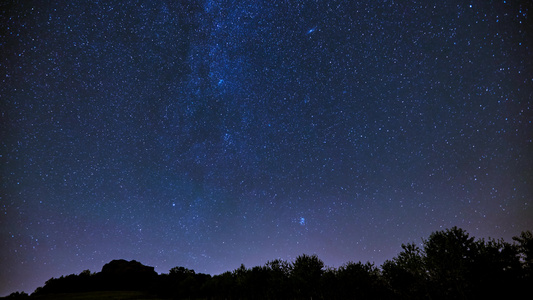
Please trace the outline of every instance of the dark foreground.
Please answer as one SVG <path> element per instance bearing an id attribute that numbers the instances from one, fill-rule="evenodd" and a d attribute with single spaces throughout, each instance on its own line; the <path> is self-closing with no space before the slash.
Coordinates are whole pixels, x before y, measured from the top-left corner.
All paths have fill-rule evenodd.
<path id="1" fill-rule="evenodd" d="M 512 299 L 528 293 L 533 285 L 533 235 L 529 230 L 514 238 L 512 244 L 499 240 L 476 240 L 461 229 L 455 227 L 444 231 L 435 232 L 419 246 L 413 243 L 402 245 L 402 251 L 395 257 L 387 261 L 379 268 L 370 263 L 349 262 L 338 268 L 329 268 L 315 255 L 300 255 L 293 263 L 278 259 L 268 262 L 263 266 L 247 268 L 243 265 L 238 269 L 214 276 L 198 273 L 183 267 L 172 268 L 168 274 L 157 274 L 153 267 L 145 266 L 136 261 L 115 260 L 103 266 L 100 272 L 92 273 L 88 270 L 75 274 L 50 279 L 30 296 L 24 293 L 13 293 L 6 299 L 72 299 L 76 300 L 105 299 L 123 300 L 134 299 L 366 299 L 490 299 L 499 298 Z"/>
<path id="2" fill-rule="evenodd" d="M 72 293 L 60 293 L 44 295 L 34 295 L 26 297 L 26 299 L 45 300 L 162 300 L 165 298 L 158 298 L 145 292 L 135 291 L 96 291 L 94 292 Z"/>

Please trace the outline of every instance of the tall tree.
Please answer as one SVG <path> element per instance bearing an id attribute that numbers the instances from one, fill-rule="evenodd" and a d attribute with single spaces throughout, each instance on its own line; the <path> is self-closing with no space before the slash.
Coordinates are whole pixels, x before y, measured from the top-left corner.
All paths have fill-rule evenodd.
<path id="1" fill-rule="evenodd" d="M 276 260 L 268 261 L 265 265 L 265 267 L 268 272 L 268 289 L 267 293 L 268 299 L 288 299 L 290 296 L 290 288 L 289 277 L 291 273 L 291 265 L 287 262 L 283 260 L 279 259 L 274 259 Z"/>
<path id="2" fill-rule="evenodd" d="M 413 243 L 408 244 L 402 244 L 402 250 L 396 257 L 391 260 L 387 260 L 382 266 L 383 273 L 383 277 L 389 285 L 390 288 L 396 296 L 401 299 L 422 299 L 427 298 L 428 294 L 427 287 L 428 278 L 424 261 L 425 257 L 421 249 Z"/>
<path id="3" fill-rule="evenodd" d="M 291 276 L 294 286 L 296 295 L 301 299 L 318 299 L 320 290 L 319 289 L 321 278 L 324 271 L 324 263 L 315 255 L 308 255 L 304 254 L 297 257 L 293 264 Z"/>
<path id="4" fill-rule="evenodd" d="M 469 282 L 470 276 L 469 272 L 473 266 L 473 262 L 478 250 L 478 244 L 463 229 L 455 227 L 442 231 L 432 233 L 428 239 L 424 240 L 425 264 L 429 276 L 431 281 L 433 294 L 433 298 L 461 299 L 465 299 L 469 293 Z"/>
<path id="5" fill-rule="evenodd" d="M 517 244 L 518 250 L 525 270 L 528 272 L 529 276 L 532 276 L 533 270 L 533 234 L 530 230 L 521 232 L 520 236 L 513 237 L 513 239 Z"/>
<path id="6" fill-rule="evenodd" d="M 519 276 L 521 269 L 520 262 L 517 255 L 516 247 L 501 240 L 490 239 L 486 242 L 482 239 L 477 242 L 477 252 L 472 265 L 470 267 L 468 281 L 471 287 L 471 293 L 477 297 L 490 298 L 506 298 L 519 295 L 514 292 L 519 283 L 516 280 Z"/>

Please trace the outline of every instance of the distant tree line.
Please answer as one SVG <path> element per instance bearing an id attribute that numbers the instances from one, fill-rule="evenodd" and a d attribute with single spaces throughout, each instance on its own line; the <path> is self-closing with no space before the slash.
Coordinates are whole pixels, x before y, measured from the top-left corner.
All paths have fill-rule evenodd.
<path id="1" fill-rule="evenodd" d="M 109 290 L 136 290 L 149 292 L 161 298 L 178 299 L 364 299 L 462 299 L 503 298 L 510 299 L 529 294 L 533 285 L 533 235 L 531 231 L 522 232 L 512 244 L 499 240 L 476 240 L 459 227 L 432 233 L 428 239 L 424 239 L 420 247 L 413 243 L 402 245 L 402 251 L 395 257 L 387 261 L 379 268 L 370 263 L 349 262 L 338 268 L 329 268 L 315 255 L 301 255 L 292 262 L 277 259 L 268 262 L 264 265 L 247 269 L 243 264 L 235 270 L 214 276 L 198 273 L 183 267 L 174 267 L 166 274 L 157 274 L 152 267 L 145 266 L 135 261 L 116 260 L 106 264 L 100 273 L 92 273 L 88 270 L 75 274 L 48 280 L 43 287 L 38 288 L 30 297 L 49 294 Z M 27 293 L 12 293 L 13 298 L 28 298 Z"/>

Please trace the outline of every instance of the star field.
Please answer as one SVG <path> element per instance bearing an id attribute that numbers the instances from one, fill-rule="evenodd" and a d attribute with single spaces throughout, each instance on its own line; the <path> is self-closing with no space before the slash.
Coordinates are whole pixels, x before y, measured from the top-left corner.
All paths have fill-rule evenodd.
<path id="1" fill-rule="evenodd" d="M 290 260 L 303 253 L 318 255 L 328 265 L 337 267 L 350 260 L 380 264 L 399 253 L 402 243 L 419 242 L 434 231 L 458 225 L 476 237 L 510 238 L 533 227 L 533 151 L 532 5 L 526 1 L 191 1 L 107 1 L 43 2 L 11 1 L 0 5 L 1 135 L 0 296 L 18 290 L 31 292 L 50 278 L 88 270 L 97 271 L 113 258 L 134 259 L 163 273 L 178 265 L 215 275 L 244 265 L 255 266 L 276 258 Z"/>

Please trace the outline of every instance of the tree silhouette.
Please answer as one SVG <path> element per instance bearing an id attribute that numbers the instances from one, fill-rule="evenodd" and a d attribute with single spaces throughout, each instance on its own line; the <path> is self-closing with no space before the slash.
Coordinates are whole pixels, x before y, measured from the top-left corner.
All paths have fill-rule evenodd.
<path id="1" fill-rule="evenodd" d="M 5 299 L 15 300 L 18 299 L 28 299 L 29 297 L 29 295 L 27 293 L 23 292 L 19 292 L 17 291 L 12 293 L 6 297 L 2 298 Z"/>
<path id="2" fill-rule="evenodd" d="M 520 263 L 517 249 L 511 245 L 500 240 L 489 239 L 487 243 L 480 239 L 477 243 L 477 249 L 472 266 L 470 268 L 470 276 L 468 280 L 471 286 L 471 295 L 486 297 L 490 298 L 497 297 L 502 297 L 506 298 L 512 296 L 518 282 L 515 280 L 519 277 L 520 271 Z"/>
<path id="3" fill-rule="evenodd" d="M 341 298 L 346 299 L 377 299 L 381 298 L 384 285 L 382 284 L 379 270 L 372 264 L 368 262 L 364 264 L 360 262 L 356 263 L 350 262 L 338 268 L 337 274 L 338 288 L 342 291 Z"/>
<path id="4" fill-rule="evenodd" d="M 420 248 L 412 243 L 410 244 L 402 244 L 401 246 L 403 250 L 396 257 L 391 260 L 387 260 L 382 266 L 384 279 L 388 284 L 394 295 L 400 299 L 422 299 L 428 297 L 428 292 L 426 288 L 428 277 L 425 266 L 425 258 Z"/>
<path id="5" fill-rule="evenodd" d="M 432 233 L 427 240 L 422 239 L 422 248 L 413 243 L 402 245 L 402 251 L 395 257 L 384 262 L 380 270 L 371 263 L 349 262 L 338 268 L 325 268 L 324 263 L 315 255 L 300 254 L 292 263 L 278 259 L 267 262 L 264 266 L 258 266 L 248 269 L 243 265 L 233 271 L 214 276 L 198 273 L 184 267 L 174 267 L 166 274 L 157 274 L 153 268 L 135 261 L 115 260 L 103 266 L 102 271 L 95 274 L 86 269 L 80 273 L 50 279 L 30 296 L 24 293 L 14 293 L 6 299 L 36 298 L 57 293 L 75 293 L 92 291 L 125 290 L 147 292 L 162 298 L 185 299 L 372 299 L 468 299 L 491 298 L 517 298 L 528 292 L 533 283 L 532 265 L 533 253 L 533 234 L 528 230 L 513 238 L 514 244 L 507 243 L 502 240 L 476 240 L 462 229 L 455 227 Z"/>
<path id="6" fill-rule="evenodd" d="M 475 243 L 474 238 L 469 236 L 465 231 L 454 226 L 453 228 L 442 231 L 432 233 L 428 239 L 424 241 L 425 261 L 426 268 L 431 281 L 431 288 L 433 292 L 432 298 L 463 299 L 467 297 L 470 277 L 468 271 L 472 268 L 478 245 Z"/>
<path id="7" fill-rule="evenodd" d="M 513 238 L 520 262 L 522 267 L 520 270 L 521 273 L 518 280 L 516 280 L 520 282 L 519 287 L 515 289 L 518 293 L 525 292 L 523 293 L 529 292 L 530 294 L 530 289 L 526 290 L 524 287 L 528 286 L 529 287 L 533 286 L 533 232 L 529 231 L 523 231 L 520 235 Z"/>
<path id="8" fill-rule="evenodd" d="M 513 236 L 513 240 L 518 243 L 517 244 L 518 251 L 523 264 L 524 264 L 524 269 L 528 271 L 530 275 L 533 270 L 533 234 L 530 230 L 521 232 L 520 236 L 514 237 Z"/>
<path id="9" fill-rule="evenodd" d="M 112 290 L 148 290 L 157 278 L 158 274 L 155 272 L 154 267 L 145 266 L 135 260 L 129 261 L 121 259 L 119 260 L 114 260 L 103 266 L 101 272 L 96 275 L 100 284 L 107 289 Z"/>
<path id="10" fill-rule="evenodd" d="M 298 256 L 292 266 L 291 278 L 294 285 L 296 296 L 302 299 L 317 299 L 319 294 L 319 288 L 322 275 L 324 271 L 324 263 L 315 255 L 308 256 L 310 255 L 303 254 L 303 255 Z"/>
<path id="11" fill-rule="evenodd" d="M 486 241 L 480 240 L 476 241 L 463 230 L 456 227 L 443 231 L 433 232 L 428 239 L 424 241 L 425 265 L 426 271 L 429 277 L 429 287 L 432 298 L 437 299 L 451 298 L 462 299 L 480 297 L 492 297 L 496 296 L 507 297 L 514 295 L 519 296 L 520 284 L 519 274 L 524 273 L 519 262 L 517 248 L 503 241 L 493 240 Z"/>
<path id="12" fill-rule="evenodd" d="M 268 261 L 265 265 L 266 270 L 268 275 L 267 280 L 267 288 L 268 286 L 267 295 L 267 299 L 285 299 L 289 297 L 291 290 L 289 281 L 289 277 L 291 273 L 291 265 L 287 262 L 280 259 L 275 259 L 277 260 Z"/>
<path id="13" fill-rule="evenodd" d="M 180 278 L 184 278 L 190 275 L 194 275 L 195 273 L 195 271 L 190 269 L 185 268 L 185 267 L 178 266 L 169 270 L 169 274 L 171 277 Z"/>
<path id="14" fill-rule="evenodd" d="M 214 276 L 210 281 L 206 283 L 206 287 L 205 287 L 208 291 L 212 299 L 237 299 L 237 287 L 235 279 L 233 273 L 228 271 L 218 275 Z"/>

